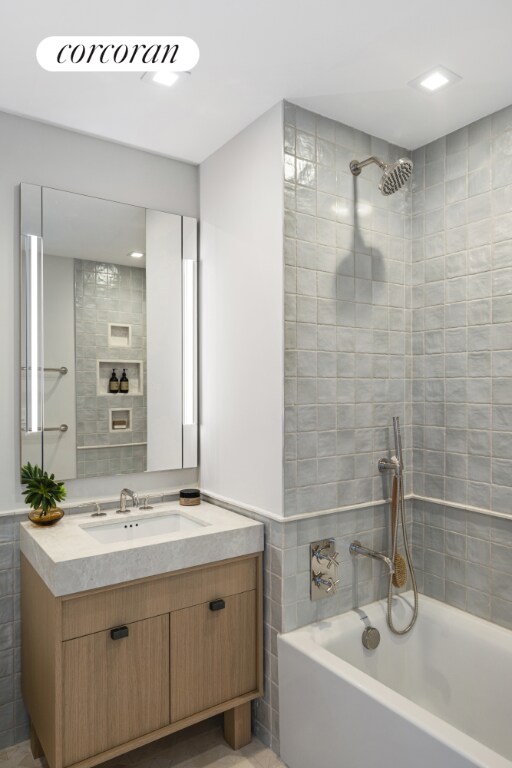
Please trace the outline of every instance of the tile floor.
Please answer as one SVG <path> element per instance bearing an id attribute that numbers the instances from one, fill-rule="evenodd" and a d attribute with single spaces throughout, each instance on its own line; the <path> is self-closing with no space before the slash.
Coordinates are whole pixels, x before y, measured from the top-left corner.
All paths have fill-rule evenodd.
<path id="1" fill-rule="evenodd" d="M 255 738 L 249 745 L 235 752 L 223 740 L 221 720 L 212 719 L 133 751 L 103 764 L 103 768 L 286 768 L 285 764 L 268 748 Z M 29 741 L 25 741 L 0 752 L 0 768 L 46 768 L 47 763 L 43 760 L 34 760 L 31 755 Z"/>

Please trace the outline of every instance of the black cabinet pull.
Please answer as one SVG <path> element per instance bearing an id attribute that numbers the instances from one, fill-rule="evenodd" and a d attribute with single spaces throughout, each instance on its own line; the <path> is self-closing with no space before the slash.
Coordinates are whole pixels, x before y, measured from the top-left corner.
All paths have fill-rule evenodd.
<path id="1" fill-rule="evenodd" d="M 123 638 L 128 637 L 129 631 L 127 626 L 120 626 L 110 630 L 110 635 L 113 640 L 117 640 Z"/>
<path id="2" fill-rule="evenodd" d="M 224 609 L 225 607 L 225 601 L 222 599 L 218 599 L 211 601 L 209 604 L 210 610 L 214 611 L 218 611 Z"/>

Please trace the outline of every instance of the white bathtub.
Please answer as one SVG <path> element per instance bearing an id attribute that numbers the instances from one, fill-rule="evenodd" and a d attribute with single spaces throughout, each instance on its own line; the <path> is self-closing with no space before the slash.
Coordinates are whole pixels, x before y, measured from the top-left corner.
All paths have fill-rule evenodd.
<path id="1" fill-rule="evenodd" d="M 290 768 L 428 768 L 512 768 L 512 632 L 426 597 L 420 596 L 419 618 L 413 630 L 404 637 L 392 635 L 386 626 L 386 601 L 374 603 L 361 610 L 381 632 L 381 643 L 375 651 L 364 650 L 360 636 L 365 625 L 358 613 L 353 611 L 280 636 L 278 640 L 281 757 Z M 406 624 L 406 602 L 399 599 L 395 608 L 396 622 Z M 409 592 L 404 599 L 412 601 Z"/>

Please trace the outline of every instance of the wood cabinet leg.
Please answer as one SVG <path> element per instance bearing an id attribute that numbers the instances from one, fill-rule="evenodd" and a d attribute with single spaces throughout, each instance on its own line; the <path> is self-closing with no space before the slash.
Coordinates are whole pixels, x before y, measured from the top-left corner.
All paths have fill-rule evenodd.
<path id="1" fill-rule="evenodd" d="M 250 743 L 252 737 L 251 728 L 251 703 L 247 702 L 232 709 L 224 712 L 224 735 L 225 739 L 232 749 L 237 750 Z"/>
<path id="2" fill-rule="evenodd" d="M 44 753 L 36 733 L 34 728 L 31 723 L 30 740 L 30 746 L 33 758 L 35 759 L 43 757 Z"/>

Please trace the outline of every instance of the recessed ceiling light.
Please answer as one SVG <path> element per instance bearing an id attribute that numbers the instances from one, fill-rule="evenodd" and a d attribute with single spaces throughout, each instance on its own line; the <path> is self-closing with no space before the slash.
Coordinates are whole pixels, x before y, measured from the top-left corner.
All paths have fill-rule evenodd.
<path id="1" fill-rule="evenodd" d="M 141 79 L 150 84 L 154 84 L 163 85 L 167 87 L 170 87 L 176 84 L 179 80 L 183 80 L 186 76 L 192 74 L 189 72 L 179 72 L 163 70 L 160 70 L 155 72 L 146 72 L 142 75 Z"/>
<path id="2" fill-rule="evenodd" d="M 433 92 L 437 91 L 462 79 L 460 76 L 441 66 L 437 66 L 431 70 L 421 75 L 408 83 L 410 86 L 422 91 Z"/>
<path id="3" fill-rule="evenodd" d="M 164 85 L 169 87 L 175 84 L 179 78 L 179 74 L 172 71 L 168 71 L 160 70 L 152 74 L 152 81 L 159 84 Z"/>
<path id="4" fill-rule="evenodd" d="M 437 71 L 430 75 L 420 82 L 421 86 L 431 91 L 434 91 L 442 87 L 448 83 L 449 79 L 439 72 Z"/>
<path id="5" fill-rule="evenodd" d="M 144 253 L 135 251 L 129 253 L 129 256 L 136 259 L 139 259 L 144 257 Z"/>

